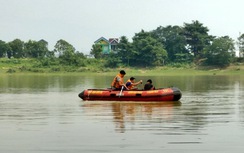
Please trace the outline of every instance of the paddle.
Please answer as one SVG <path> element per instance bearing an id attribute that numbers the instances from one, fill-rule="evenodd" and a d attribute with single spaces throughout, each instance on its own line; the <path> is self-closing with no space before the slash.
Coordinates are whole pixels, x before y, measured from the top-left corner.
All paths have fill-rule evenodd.
<path id="1" fill-rule="evenodd" d="M 122 94 L 122 92 L 124 87 L 123 85 L 119 94 L 119 98 Z"/>

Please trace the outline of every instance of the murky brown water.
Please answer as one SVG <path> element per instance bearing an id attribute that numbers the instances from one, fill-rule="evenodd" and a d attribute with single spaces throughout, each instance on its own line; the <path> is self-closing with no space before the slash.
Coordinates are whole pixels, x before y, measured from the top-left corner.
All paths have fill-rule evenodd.
<path id="1" fill-rule="evenodd" d="M 75 153 L 80 152 L 84 153 L 107 152 L 115 153 L 124 152 L 132 153 L 155 152 L 180 153 L 184 152 L 189 153 L 209 152 L 220 153 L 242 153 L 244 149 L 244 76 L 217 76 L 151 77 L 156 87 L 178 86 L 182 91 L 184 97 L 178 102 L 151 103 L 139 102 L 85 102 L 78 98 L 78 93 L 87 88 L 104 88 L 110 85 L 111 77 L 77 76 L 22 75 L 5 75 L 0 77 L 0 153 L 41 153 L 45 152 L 49 153 Z M 146 81 L 149 77 L 136 77 Z"/>

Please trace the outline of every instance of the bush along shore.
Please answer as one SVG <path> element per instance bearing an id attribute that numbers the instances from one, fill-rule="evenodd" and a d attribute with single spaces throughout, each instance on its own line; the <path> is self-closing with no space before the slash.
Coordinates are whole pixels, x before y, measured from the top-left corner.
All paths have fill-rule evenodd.
<path id="1" fill-rule="evenodd" d="M 17 73 L 15 74 L 24 73 L 67 73 L 90 74 L 113 75 L 122 69 L 126 70 L 130 75 L 143 75 L 147 76 L 168 75 L 244 75 L 244 63 L 235 64 L 231 64 L 230 66 L 224 68 L 204 66 L 197 66 L 193 64 L 173 64 L 165 66 L 155 67 L 138 67 L 120 66 L 116 68 L 110 68 L 103 66 L 102 61 L 98 61 L 92 59 L 85 61 L 83 66 L 78 65 L 78 66 L 71 65 L 71 66 L 67 64 L 65 65 L 58 64 L 58 62 L 52 61 L 46 61 L 34 59 L 14 59 L 0 58 L 0 74 L 10 74 Z"/>

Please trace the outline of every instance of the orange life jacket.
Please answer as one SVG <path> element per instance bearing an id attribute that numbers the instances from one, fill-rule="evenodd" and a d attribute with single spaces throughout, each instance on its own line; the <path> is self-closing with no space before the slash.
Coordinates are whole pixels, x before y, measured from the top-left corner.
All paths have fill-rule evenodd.
<path id="1" fill-rule="evenodd" d="M 117 74 L 115 78 L 113 80 L 111 84 L 111 87 L 117 88 L 121 88 L 123 83 L 123 76 L 122 78 L 121 74 Z"/>
<path id="2" fill-rule="evenodd" d="M 128 82 L 129 84 L 129 82 L 132 83 L 128 86 L 127 87 L 128 89 L 132 89 L 134 86 L 131 80 L 129 79 L 128 81 L 127 79 L 126 86 Z"/>

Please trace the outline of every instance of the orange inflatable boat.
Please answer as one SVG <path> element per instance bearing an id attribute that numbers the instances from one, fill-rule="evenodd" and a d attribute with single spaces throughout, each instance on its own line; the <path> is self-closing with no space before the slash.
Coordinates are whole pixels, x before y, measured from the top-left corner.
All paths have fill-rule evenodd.
<path id="1" fill-rule="evenodd" d="M 81 92 L 78 96 L 82 99 L 86 101 L 176 101 L 180 100 L 180 99 L 182 95 L 181 91 L 177 88 L 175 87 L 172 87 L 168 88 L 161 88 L 154 90 L 113 90 L 109 88 L 107 89 L 87 89 Z"/>

